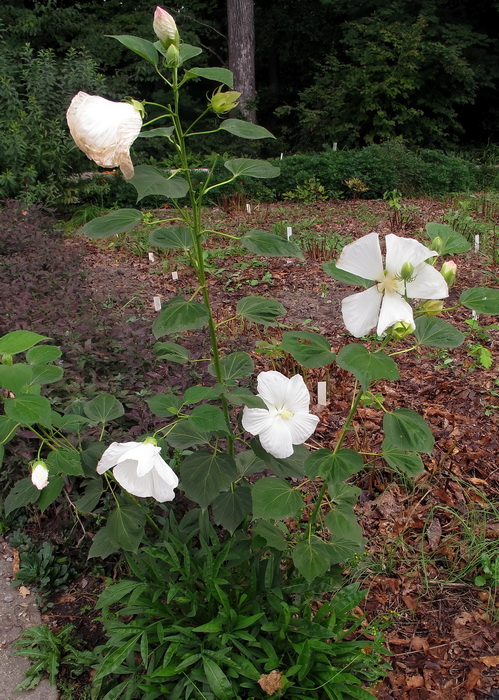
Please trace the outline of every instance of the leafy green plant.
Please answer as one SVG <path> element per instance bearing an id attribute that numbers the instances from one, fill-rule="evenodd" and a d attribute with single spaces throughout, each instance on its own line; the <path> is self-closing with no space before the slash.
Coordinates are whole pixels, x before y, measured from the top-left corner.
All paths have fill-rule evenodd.
<path id="1" fill-rule="evenodd" d="M 34 586 L 41 595 L 45 596 L 56 590 L 64 587 L 69 581 L 71 575 L 67 557 L 56 556 L 53 548 L 48 541 L 44 541 L 38 550 L 34 548 L 21 553 L 20 562 L 20 568 L 15 577 L 14 582 L 14 586 Z"/>
<path id="2" fill-rule="evenodd" d="M 327 198 L 326 191 L 323 185 L 315 177 L 311 177 L 303 182 L 303 184 L 298 184 L 295 190 L 293 191 L 284 192 L 282 196 L 285 200 L 299 201 L 307 204 L 326 200 Z"/>
<path id="3" fill-rule="evenodd" d="M 47 676 L 51 684 L 55 685 L 57 677 L 63 666 L 73 679 L 86 672 L 95 659 L 93 652 L 81 649 L 74 645 L 74 630 L 71 624 L 66 625 L 56 632 L 52 631 L 46 624 L 28 627 L 14 643 L 15 655 L 27 657 L 32 663 L 26 674 L 26 678 L 16 686 L 15 691 L 27 691 L 36 688 L 42 679 Z"/>

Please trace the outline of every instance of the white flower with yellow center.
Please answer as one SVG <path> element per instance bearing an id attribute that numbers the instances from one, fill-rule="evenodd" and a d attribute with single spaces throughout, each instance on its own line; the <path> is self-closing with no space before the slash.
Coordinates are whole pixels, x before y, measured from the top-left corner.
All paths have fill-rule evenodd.
<path id="1" fill-rule="evenodd" d="M 243 428 L 253 435 L 258 435 L 263 448 L 270 454 L 277 458 L 285 458 L 293 455 L 293 445 L 302 444 L 311 436 L 319 422 L 319 418 L 309 413 L 310 395 L 302 377 L 298 375 L 288 378 L 276 371 L 267 371 L 259 374 L 257 383 L 258 395 L 264 402 L 268 409 L 244 407 L 242 421 Z"/>
<path id="2" fill-rule="evenodd" d="M 385 237 L 386 247 L 386 258 L 384 267 L 378 234 L 371 233 L 344 247 L 335 267 L 377 283 L 365 291 L 346 297 L 342 302 L 342 312 L 345 325 L 349 332 L 356 337 L 364 337 L 375 325 L 378 336 L 382 334 L 397 322 L 404 322 L 414 327 L 413 311 L 406 298 L 432 299 L 441 299 L 448 296 L 448 286 L 443 276 L 431 265 L 424 261 L 439 254 L 435 251 L 429 249 L 417 241 L 389 234 Z"/>
<path id="3" fill-rule="evenodd" d="M 112 443 L 104 452 L 97 466 L 97 472 L 101 474 L 113 467 L 113 474 L 117 482 L 127 491 L 131 494 L 140 497 L 151 497 L 159 502 L 172 501 L 175 496 L 174 490 L 178 485 L 178 477 L 160 455 L 160 449 L 153 438 L 146 438 L 145 442 Z"/>
<path id="4" fill-rule="evenodd" d="M 142 126 L 142 119 L 140 111 L 141 104 L 135 101 L 135 105 L 123 102 L 114 102 L 98 96 L 88 94 L 80 91 L 72 100 L 67 111 L 67 121 L 71 135 L 77 145 L 89 158 L 102 167 L 120 167 L 126 180 L 134 176 L 134 168 L 130 156 L 130 147 L 138 136 Z"/>

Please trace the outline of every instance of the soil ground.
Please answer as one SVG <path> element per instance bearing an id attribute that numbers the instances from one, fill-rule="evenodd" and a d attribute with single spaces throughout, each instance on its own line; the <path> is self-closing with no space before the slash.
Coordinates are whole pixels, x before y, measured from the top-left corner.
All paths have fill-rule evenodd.
<path id="1" fill-rule="evenodd" d="M 499 513 L 497 502 L 499 473 L 497 329 L 484 336 L 472 335 L 467 323 L 472 313 L 462 308 L 447 319 L 468 335 L 465 344 L 448 352 L 430 348 L 397 357 L 401 378 L 398 382 L 377 384 L 386 408 L 407 407 L 419 412 L 431 425 L 436 441 L 432 455 L 422 455 L 426 470 L 413 482 L 388 472 L 374 455 L 370 460 L 370 467 L 354 482 L 363 490 L 357 511 L 369 545 L 356 573 L 370 589 L 363 611 L 371 619 L 384 619 L 391 671 L 375 690 L 379 700 L 474 700 L 499 698 L 499 611 L 494 595 L 498 580 L 475 586 L 476 577 L 485 574 L 483 553 L 492 552 L 498 561 Z M 231 234 L 251 229 L 270 230 L 275 221 L 292 227 L 308 251 L 305 260 L 278 258 L 256 259 L 251 255 L 219 251 L 211 241 L 208 246 L 209 288 L 218 321 L 233 317 L 238 299 L 251 294 L 274 297 L 288 309 L 283 324 L 297 330 L 318 330 L 327 338 L 335 352 L 351 340 L 341 323 L 340 300 L 352 290 L 326 276 L 321 264 L 336 257 L 334 246 L 326 251 L 322 240 L 344 243 L 371 231 L 410 235 L 430 221 L 442 222 L 452 203 L 411 199 L 410 217 L 395 226 L 386 202 L 330 202 L 311 205 L 259 204 L 248 214 L 243 201 L 207 212 L 210 225 Z M 197 287 L 194 274 L 184 259 L 154 253 L 154 262 L 130 235 L 117 245 L 67 238 L 65 247 L 83 249 L 82 265 L 85 276 L 85 290 L 97 308 L 111 306 L 116 329 L 138 318 L 151 322 L 155 316 L 153 296 L 166 300 L 176 294 L 192 295 Z M 312 407 L 322 420 L 310 443 L 311 447 L 332 447 L 350 405 L 351 380 L 335 365 L 327 377 L 325 370 L 308 371 L 307 379 L 316 405 L 314 389 L 318 380 L 327 379 L 330 389 L 327 407 Z M 223 347 L 251 351 L 258 370 L 273 368 L 294 372 L 288 361 L 254 350 L 255 341 L 279 341 L 283 328 L 261 329 L 237 319 L 221 326 Z M 462 290 L 474 286 L 490 286 L 497 272 L 489 256 L 472 252 L 453 256 L 458 265 L 458 278 L 448 303 L 456 302 Z M 361 407 L 350 446 L 374 453 L 382 441 L 382 411 L 374 404 Z M 57 597 L 44 618 L 55 627 L 78 618 L 78 600 L 88 608 L 88 593 L 74 584 L 69 594 Z M 187 343 L 200 358 L 209 341 L 202 330 L 187 334 Z M 494 361 L 490 369 L 483 368 L 471 352 L 478 342 L 489 348 Z M 146 380 L 157 386 L 176 369 L 155 369 Z M 494 317 L 479 316 L 481 327 L 494 323 Z M 141 387 L 141 378 L 131 376 L 132 386 Z M 144 346 L 151 345 L 151 337 L 144 332 Z M 96 635 L 90 624 L 88 638 Z"/>

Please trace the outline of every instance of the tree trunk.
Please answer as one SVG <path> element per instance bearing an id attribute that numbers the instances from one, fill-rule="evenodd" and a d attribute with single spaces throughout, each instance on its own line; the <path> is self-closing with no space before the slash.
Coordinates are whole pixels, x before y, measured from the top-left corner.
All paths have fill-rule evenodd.
<path id="1" fill-rule="evenodd" d="M 255 42 L 254 19 L 254 0 L 227 0 L 228 34 L 229 60 L 229 67 L 234 75 L 234 89 L 241 92 L 239 107 L 244 116 L 252 122 L 256 123 L 256 110 L 254 104 L 256 95 L 255 82 Z"/>

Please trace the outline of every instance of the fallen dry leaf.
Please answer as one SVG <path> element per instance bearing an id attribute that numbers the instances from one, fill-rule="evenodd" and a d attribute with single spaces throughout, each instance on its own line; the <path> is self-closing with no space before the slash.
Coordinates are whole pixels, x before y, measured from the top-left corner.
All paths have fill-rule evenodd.
<path id="1" fill-rule="evenodd" d="M 19 586 L 18 591 L 20 595 L 24 598 L 31 594 L 31 590 L 24 586 Z"/>
<path id="2" fill-rule="evenodd" d="M 438 518 L 433 518 L 426 532 L 429 545 L 431 550 L 435 550 L 439 543 L 441 538 L 442 533 L 442 529 L 441 524 Z"/>
<path id="3" fill-rule="evenodd" d="M 408 677 L 406 681 L 406 687 L 409 688 L 417 688 L 424 687 L 425 683 L 424 678 L 419 675 L 415 675 L 417 676 Z"/>
<path id="4" fill-rule="evenodd" d="M 467 691 L 471 690 L 475 687 L 481 676 L 483 668 L 477 665 L 472 667 L 466 679 L 465 686 L 464 686 Z"/>
<path id="5" fill-rule="evenodd" d="M 13 555 L 12 567 L 12 571 L 14 576 L 20 569 L 20 559 L 19 554 L 17 550 L 13 550 L 12 557 Z"/>
<path id="6" fill-rule="evenodd" d="M 477 660 L 485 665 L 490 668 L 491 667 L 499 666 L 499 656 L 495 655 L 497 656 L 489 656 L 479 657 Z"/>
<path id="7" fill-rule="evenodd" d="M 282 689 L 282 682 L 281 684 L 282 673 L 278 670 L 274 670 L 267 674 L 262 674 L 258 680 L 258 683 L 264 692 L 269 696 Z"/>

